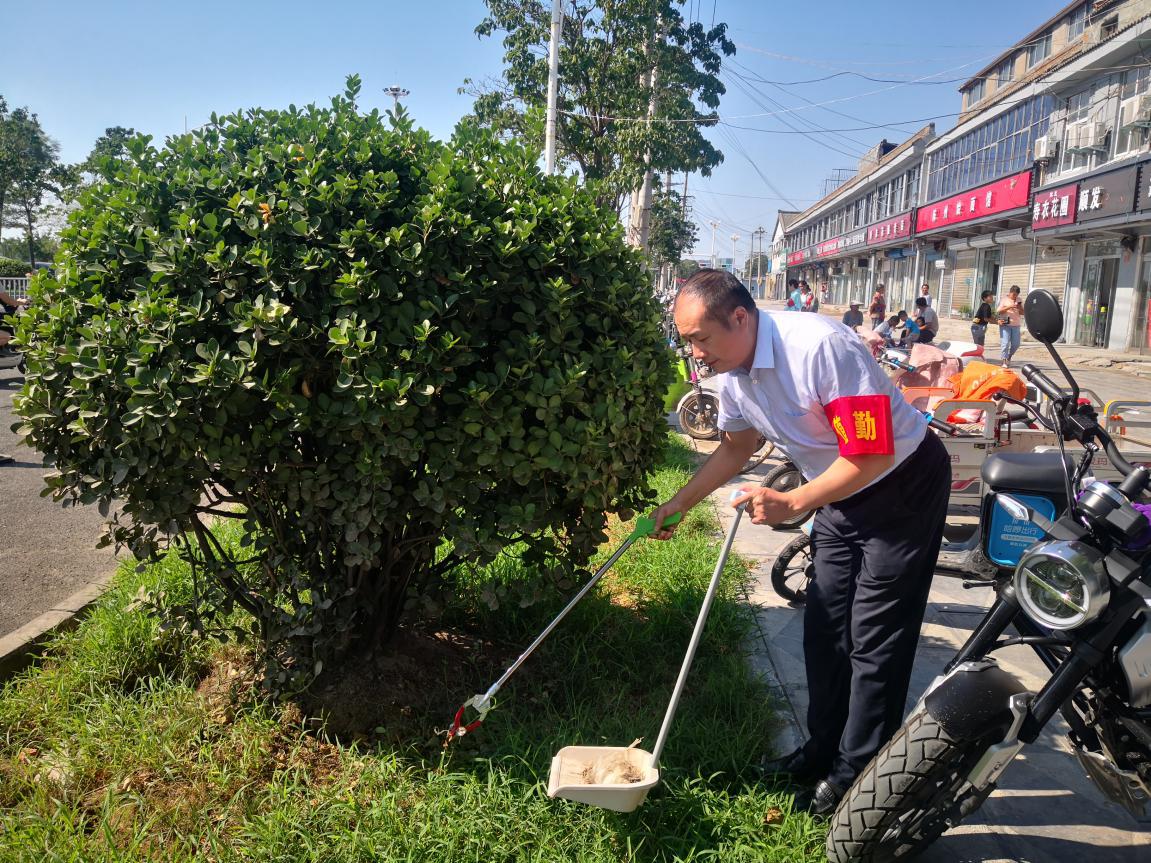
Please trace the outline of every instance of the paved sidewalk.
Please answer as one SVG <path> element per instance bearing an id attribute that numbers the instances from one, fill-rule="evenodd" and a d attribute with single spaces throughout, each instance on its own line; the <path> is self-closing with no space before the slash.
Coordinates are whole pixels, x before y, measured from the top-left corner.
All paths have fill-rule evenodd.
<path id="1" fill-rule="evenodd" d="M 1151 859 L 1151 825 L 1139 825 L 1126 811 L 1106 800 L 1084 776 L 1063 735 L 1062 721 L 1051 724 L 1036 745 L 1027 748 L 1003 776 L 1000 787 L 971 821 L 948 833 L 918 859 L 934 863 L 1026 861 L 1049 863 L 1080 863 L 1084 859 L 1106 863 L 1134 863 Z M 807 699 L 806 679 L 802 655 L 802 610 L 790 606 L 770 588 L 770 569 L 779 551 L 797 534 L 756 526 L 743 519 L 735 540 L 736 551 L 755 562 L 754 582 L 747 599 L 756 612 L 759 633 L 751 659 L 777 697 L 783 724 L 772 745 L 777 753 L 786 753 L 802 742 Z M 987 588 L 963 589 L 960 580 L 937 574 L 932 590 L 908 699 L 908 709 L 956 651 L 992 601 Z M 1005 667 L 1036 690 L 1048 675 L 1029 649 L 1017 647 L 997 652 Z M 712 496 L 724 530 L 728 529 L 733 513 L 727 502 L 735 485 L 758 478 L 753 475 L 735 480 Z M 714 443 L 688 441 L 702 453 L 712 451 Z M 772 467 L 768 461 L 757 473 Z"/>

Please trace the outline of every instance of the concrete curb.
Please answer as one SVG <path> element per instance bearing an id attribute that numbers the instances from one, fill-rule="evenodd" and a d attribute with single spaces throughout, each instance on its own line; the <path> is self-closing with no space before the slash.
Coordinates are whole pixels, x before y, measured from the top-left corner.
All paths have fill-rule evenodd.
<path id="1" fill-rule="evenodd" d="M 10 677 L 37 661 L 36 649 L 44 644 L 55 634 L 75 627 L 103 594 L 115 574 L 114 570 L 93 578 L 85 586 L 20 628 L 0 639 L 0 681 Z"/>

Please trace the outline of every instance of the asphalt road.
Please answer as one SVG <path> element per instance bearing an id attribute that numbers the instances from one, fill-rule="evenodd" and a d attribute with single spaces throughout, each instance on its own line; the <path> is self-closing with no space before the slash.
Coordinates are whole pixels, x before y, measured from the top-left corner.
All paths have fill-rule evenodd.
<path id="1" fill-rule="evenodd" d="M 40 454 L 22 445 L 10 428 L 16 420 L 12 410 L 12 398 L 22 384 L 22 378 L 16 370 L 0 370 L 0 452 L 14 457 L 17 461 L 0 466 L 0 637 L 12 632 L 80 589 L 92 578 L 115 569 L 117 562 L 110 548 L 95 549 L 104 520 L 94 507 L 64 507 L 38 495 L 44 487 L 43 476 L 48 471 Z"/>

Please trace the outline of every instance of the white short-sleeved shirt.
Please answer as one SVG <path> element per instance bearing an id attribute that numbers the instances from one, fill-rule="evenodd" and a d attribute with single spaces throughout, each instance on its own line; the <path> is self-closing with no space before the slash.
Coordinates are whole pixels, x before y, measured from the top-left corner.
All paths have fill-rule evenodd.
<path id="1" fill-rule="evenodd" d="M 719 429 L 732 432 L 754 428 L 785 451 L 809 481 L 827 470 L 840 454 L 839 437 L 824 409 L 838 398 L 856 396 L 885 396 L 890 400 L 891 431 L 894 448 L 893 470 L 916 450 L 927 432 L 927 417 L 906 402 L 857 335 L 842 324 L 824 316 L 775 314 L 759 311 L 756 348 L 751 371 L 738 369 L 719 375 L 720 395 Z"/>

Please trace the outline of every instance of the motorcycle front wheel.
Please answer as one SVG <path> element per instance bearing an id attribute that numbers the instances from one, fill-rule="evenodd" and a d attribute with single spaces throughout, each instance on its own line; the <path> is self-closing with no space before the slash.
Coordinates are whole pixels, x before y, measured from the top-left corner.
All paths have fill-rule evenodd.
<path id="1" fill-rule="evenodd" d="M 701 440 L 714 440 L 719 438 L 718 420 L 719 404 L 715 396 L 706 392 L 694 392 L 685 397 L 678 410 L 677 417 L 682 430 L 693 438 Z"/>
<path id="2" fill-rule="evenodd" d="M 911 716 L 858 777 L 835 812 L 826 845 L 829 863 L 885 863 L 908 860 L 921 852 L 940 835 L 979 808 L 992 789 L 963 791 L 969 774 L 982 755 L 1002 734 L 1002 730 L 968 742 L 955 740 L 927 713 L 922 711 Z"/>

